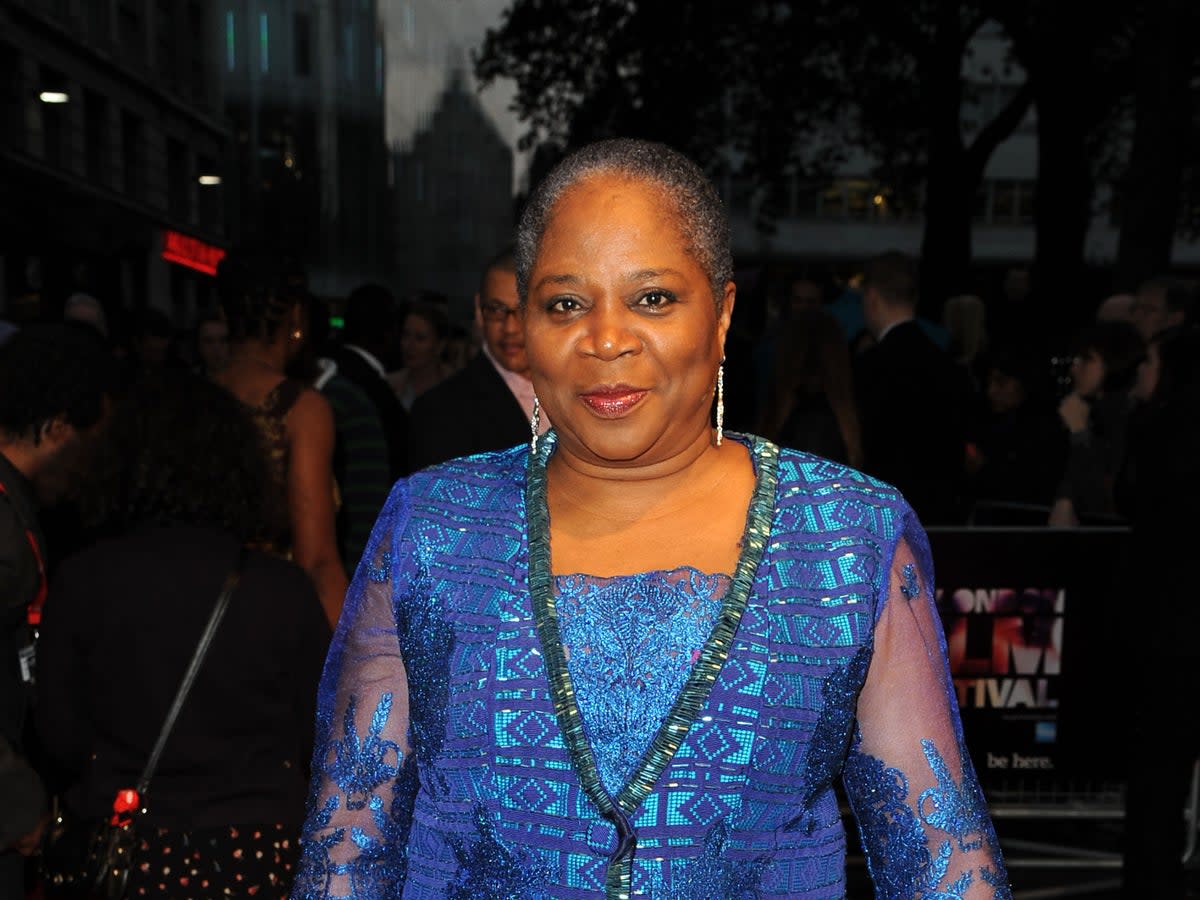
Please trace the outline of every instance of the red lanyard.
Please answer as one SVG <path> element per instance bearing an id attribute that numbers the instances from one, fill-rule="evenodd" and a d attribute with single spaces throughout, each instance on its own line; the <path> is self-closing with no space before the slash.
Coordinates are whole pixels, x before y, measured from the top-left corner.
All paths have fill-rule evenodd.
<path id="1" fill-rule="evenodd" d="M 48 591 L 48 586 L 44 561 L 37 539 L 32 530 L 26 524 L 25 533 L 38 568 L 39 584 L 34 597 L 27 607 L 27 619 L 30 626 L 36 628 L 41 624 L 42 610 Z M 7 495 L 8 492 L 4 484 L 0 481 L 0 495 Z"/>

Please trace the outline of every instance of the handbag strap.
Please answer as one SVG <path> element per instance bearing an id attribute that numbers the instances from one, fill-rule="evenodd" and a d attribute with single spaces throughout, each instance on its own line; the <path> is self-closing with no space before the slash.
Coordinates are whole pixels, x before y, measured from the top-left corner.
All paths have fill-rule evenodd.
<path id="1" fill-rule="evenodd" d="M 137 785 L 137 792 L 140 798 L 144 798 L 166 743 L 182 707 L 191 689 L 233 593 L 239 582 L 248 552 L 244 546 L 240 550 L 234 567 L 225 578 L 221 591 L 214 606 L 165 718 L 154 746 Z"/>

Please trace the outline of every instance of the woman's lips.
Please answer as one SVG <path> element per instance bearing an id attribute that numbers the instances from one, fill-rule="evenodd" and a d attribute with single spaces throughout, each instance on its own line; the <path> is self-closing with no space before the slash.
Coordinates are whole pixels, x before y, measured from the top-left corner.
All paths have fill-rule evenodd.
<path id="1" fill-rule="evenodd" d="M 624 385 L 615 385 L 593 389 L 580 395 L 583 402 L 596 414 L 605 418 L 617 418 L 626 414 L 641 401 L 648 391 Z"/>

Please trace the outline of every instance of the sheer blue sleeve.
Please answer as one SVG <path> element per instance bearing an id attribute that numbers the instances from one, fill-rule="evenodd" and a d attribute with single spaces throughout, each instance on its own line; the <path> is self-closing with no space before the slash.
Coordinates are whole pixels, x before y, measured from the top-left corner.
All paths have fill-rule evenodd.
<path id="1" fill-rule="evenodd" d="M 407 485 L 402 481 L 396 485 L 376 524 L 348 593 L 320 683 L 309 808 L 301 839 L 301 853 L 292 898 L 373 898 L 399 896 L 405 878 L 405 848 L 415 790 L 416 763 L 410 751 L 408 680 L 398 638 L 397 610 L 410 582 L 409 567 L 397 561 L 396 546 L 408 517 Z"/>
<path id="2" fill-rule="evenodd" d="M 958 898 L 965 900 L 1011 898 L 1006 873 L 984 797 L 964 745 L 958 708 L 948 668 L 944 638 L 936 608 L 927 541 L 914 522 L 896 547 L 877 618 L 872 659 L 858 705 L 858 731 L 846 764 L 844 780 L 879 899 Z"/>

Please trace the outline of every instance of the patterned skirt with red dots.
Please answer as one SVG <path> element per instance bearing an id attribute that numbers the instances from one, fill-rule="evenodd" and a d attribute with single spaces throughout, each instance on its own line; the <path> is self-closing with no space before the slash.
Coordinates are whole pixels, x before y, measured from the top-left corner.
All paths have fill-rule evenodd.
<path id="1" fill-rule="evenodd" d="M 152 897 L 176 900 L 206 900 L 225 897 L 253 897 L 267 900 L 288 898 L 297 852 L 297 827 L 276 824 L 181 831 L 161 828 L 144 831 L 135 851 L 126 894 L 128 898 Z"/>

